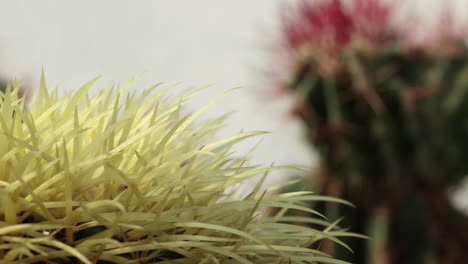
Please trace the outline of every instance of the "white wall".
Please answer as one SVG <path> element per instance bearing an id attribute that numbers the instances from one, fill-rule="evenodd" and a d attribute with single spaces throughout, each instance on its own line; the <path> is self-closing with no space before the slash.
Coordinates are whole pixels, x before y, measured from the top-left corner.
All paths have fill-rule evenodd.
<path id="1" fill-rule="evenodd" d="M 105 85 L 110 81 L 125 82 L 136 74 L 145 71 L 140 87 L 161 81 L 169 82 L 182 81 L 187 85 L 213 84 L 213 88 L 197 97 L 192 107 L 210 99 L 219 93 L 230 88 L 241 86 L 241 90 L 231 95 L 215 107 L 207 116 L 212 116 L 234 110 L 238 112 L 221 134 L 225 135 L 245 130 L 262 130 L 273 131 L 265 139 L 252 159 L 253 163 L 286 163 L 311 164 L 313 159 L 308 145 L 303 144 L 299 124 L 287 116 L 287 100 L 272 101 L 265 85 L 263 73 L 260 68 L 265 66 L 271 54 L 267 54 L 266 46 L 275 42 L 273 36 L 276 29 L 278 0 L 242 0 L 230 1 L 208 0 L 187 1 L 175 0 L 158 1 L 92 0 L 79 1 L 47 0 L 39 1 L 9 0 L 2 2 L 2 13 L 0 17 L 0 74 L 8 78 L 24 79 L 31 85 L 38 83 L 41 67 L 45 69 L 47 78 L 51 83 L 60 84 L 66 89 L 73 89 L 96 75 L 103 75 L 101 85 Z M 282 179 L 285 175 L 277 174 L 274 181 Z M 246 151 L 250 146 L 245 143 L 242 147 Z"/>

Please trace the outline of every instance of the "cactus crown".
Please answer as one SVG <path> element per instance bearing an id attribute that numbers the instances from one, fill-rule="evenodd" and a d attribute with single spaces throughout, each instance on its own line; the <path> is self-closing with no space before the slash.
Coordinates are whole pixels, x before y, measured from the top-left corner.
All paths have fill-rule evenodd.
<path id="1" fill-rule="evenodd" d="M 357 192 L 364 190 L 375 190 L 375 195 L 400 187 L 402 182 L 429 187 L 439 185 L 448 186 L 458 182 L 468 171 L 465 160 L 468 156 L 466 136 L 468 132 L 464 119 L 468 108 L 466 97 L 468 86 L 466 75 L 468 67 L 467 55 L 468 51 L 462 39 L 453 38 L 441 45 L 429 44 L 423 46 L 410 43 L 404 34 L 391 26 L 390 21 L 392 9 L 376 0 L 356 0 L 347 10 L 339 0 L 313 4 L 304 2 L 297 20 L 288 20 L 285 35 L 287 45 L 294 68 L 292 76 L 288 81 L 288 86 L 298 91 L 300 100 L 295 112 L 302 117 L 310 129 L 310 137 L 319 151 L 324 165 L 347 186 Z M 342 14 L 343 19 L 339 20 L 328 16 L 331 11 Z M 325 44 L 319 39 L 328 38 L 333 33 L 330 44 Z M 339 27 L 344 20 L 348 21 L 347 28 Z"/>
<path id="2" fill-rule="evenodd" d="M 340 200 L 313 195 L 307 191 L 278 195 L 265 194 L 260 187 L 270 171 L 280 169 L 298 169 L 291 166 L 246 166 L 246 157 L 234 158 L 231 147 L 246 138 L 259 135 L 263 132 L 246 132 L 218 140 L 213 140 L 215 133 L 225 120 L 226 116 L 194 125 L 193 121 L 217 100 L 211 101 L 199 110 L 181 118 L 180 107 L 200 90 L 191 91 L 175 97 L 166 95 L 172 86 L 156 85 L 138 95 L 128 92 L 135 79 L 118 89 L 104 88 L 92 98 L 87 93 L 97 79 L 91 80 L 73 94 L 59 97 L 57 91 L 50 92 L 43 77 L 39 91 L 33 95 L 27 107 L 18 95 L 19 86 L 11 84 L 0 96 L 0 258 L 11 263 L 69 263 L 73 262 L 92 263 L 311 263 L 343 263 L 309 247 L 326 238 L 341 243 L 336 237 L 348 234 L 319 217 L 303 219 L 322 225 L 322 231 L 292 224 L 297 218 L 283 216 L 291 208 L 321 214 L 302 205 L 307 200 Z M 261 180 L 250 194 L 240 197 L 237 191 L 245 180 L 260 175 Z M 281 209 L 272 217 L 260 213 L 269 206 Z"/>

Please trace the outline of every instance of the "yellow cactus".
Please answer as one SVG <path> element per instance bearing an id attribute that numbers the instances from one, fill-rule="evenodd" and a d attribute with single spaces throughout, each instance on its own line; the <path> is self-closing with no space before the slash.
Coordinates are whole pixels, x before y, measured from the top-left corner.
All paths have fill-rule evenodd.
<path id="1" fill-rule="evenodd" d="M 344 263 L 314 249 L 320 240 L 327 239 L 343 244 L 336 237 L 350 235 L 338 229 L 336 223 L 328 225 L 318 213 L 302 205 L 307 201 L 342 201 L 301 192 L 276 195 L 261 191 L 260 187 L 269 171 L 280 169 L 298 169 L 292 166 L 253 167 L 245 165 L 245 158 L 233 158 L 231 147 L 243 139 L 262 134 L 262 132 L 247 132 L 214 141 L 214 134 L 224 121 L 225 117 L 196 124 L 192 122 L 218 99 L 212 100 L 199 110 L 182 118 L 180 108 L 197 90 L 171 97 L 167 93 L 173 86 L 156 85 L 137 95 L 130 92 L 134 79 L 119 89 L 104 88 L 91 98 L 89 91 L 97 79 L 90 81 L 72 94 L 60 97 L 57 91 L 50 92 L 42 76 L 40 87 L 27 105 L 18 93 L 19 85 L 10 85 L 0 96 L 0 259 L 7 263 L 300 263 Z M 237 191 L 245 180 L 260 175 L 264 176 L 251 193 L 242 198 Z M 284 216 L 290 208 L 314 213 L 318 218 L 299 218 Z M 321 231 L 291 224 L 299 220 L 320 224 L 325 228 Z M 259 213 L 266 208 L 281 208 L 272 216 Z"/>

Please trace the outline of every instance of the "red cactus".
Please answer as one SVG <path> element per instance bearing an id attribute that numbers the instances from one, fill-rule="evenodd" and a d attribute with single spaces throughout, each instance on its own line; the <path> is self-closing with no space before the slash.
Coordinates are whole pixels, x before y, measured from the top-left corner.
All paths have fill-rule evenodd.
<path id="1" fill-rule="evenodd" d="M 467 257 L 468 239 L 468 219 L 454 208 L 448 196 L 448 190 L 462 180 L 468 169 L 467 163 L 460 162 L 468 153 L 461 144 L 466 137 L 466 126 L 458 126 L 468 110 L 468 83 L 466 79 L 468 23 L 459 19 L 448 1 L 441 1 L 430 14 L 411 5 L 416 1 L 389 0 L 300 0 L 299 8 L 287 15 L 282 33 L 283 41 L 280 46 L 287 56 L 282 58 L 290 67 L 272 77 L 286 73 L 286 81 L 281 85 L 291 90 L 298 99 L 293 111 L 304 123 L 309 137 L 319 155 L 321 168 L 316 184 L 328 195 L 349 199 L 357 205 L 357 211 L 342 211 L 351 230 L 361 233 L 368 232 L 370 224 L 377 220 L 381 227 L 376 244 L 369 248 L 362 242 L 351 242 L 350 246 L 358 252 L 355 256 L 347 255 L 346 260 L 355 263 L 366 263 L 365 259 L 372 255 L 385 255 L 383 260 L 369 259 L 368 263 L 464 263 Z M 329 252 L 341 255 L 340 248 Z"/>
<path id="2" fill-rule="evenodd" d="M 332 0 L 319 3 L 312 3 L 309 1 L 302 1 L 298 9 L 298 13 L 288 17 L 283 21 L 285 22 L 284 31 L 286 46 L 292 50 L 298 50 L 304 45 L 323 43 L 324 37 L 332 41 L 333 46 L 341 47 L 345 45 L 349 42 L 353 29 L 352 19 L 346 13 L 340 0 Z"/>
<path id="3" fill-rule="evenodd" d="M 284 19 L 284 36 L 286 47 L 291 51 L 298 51 L 305 45 L 313 45 L 319 48 L 329 50 L 332 48 L 342 48 L 349 44 L 355 38 L 364 39 L 373 43 L 379 43 L 388 37 L 389 19 L 393 9 L 391 5 L 387 5 L 378 0 L 354 0 L 350 5 L 348 10 L 341 0 L 329 0 L 317 2 L 303 0 L 298 6 L 298 11 L 294 14 L 287 14 Z"/>
<path id="4" fill-rule="evenodd" d="M 395 9 L 395 4 L 400 1 L 394 1 L 393 5 L 385 4 L 381 1 L 377 0 L 354 0 L 350 7 L 350 17 L 352 17 L 354 26 L 354 35 L 364 39 L 374 44 L 378 44 L 383 41 L 387 41 L 391 34 L 390 21 L 392 13 Z"/>

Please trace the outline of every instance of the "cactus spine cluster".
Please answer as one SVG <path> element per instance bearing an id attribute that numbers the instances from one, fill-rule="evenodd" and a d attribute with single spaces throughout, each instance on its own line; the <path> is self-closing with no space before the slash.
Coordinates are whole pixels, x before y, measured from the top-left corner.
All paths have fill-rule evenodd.
<path id="1" fill-rule="evenodd" d="M 91 80 L 74 93 L 62 96 L 55 90 L 48 89 L 43 77 L 40 89 L 34 92 L 27 106 L 19 93 L 19 85 L 8 85 L 0 96 L 0 263 L 245 263 L 347 263 L 332 258 L 316 248 L 319 242 L 325 239 L 344 245 L 337 237 L 351 235 L 322 218 L 319 213 L 303 205 L 306 201 L 321 200 L 344 202 L 337 199 L 323 197 L 304 192 L 274 195 L 260 188 L 270 170 L 298 168 L 290 166 L 278 166 L 268 167 L 247 165 L 246 157 L 233 157 L 232 146 L 243 139 L 263 134 L 259 132 L 247 132 L 216 140 L 214 136 L 227 117 L 194 124 L 195 119 L 217 100 L 211 101 L 200 109 L 186 116 L 181 116 L 181 106 L 200 90 L 190 91 L 177 96 L 169 96 L 170 86 L 156 85 L 139 93 L 130 90 L 135 79 L 119 88 L 104 88 L 91 97 L 89 91 L 97 79 Z M 285 214 L 290 208 L 315 213 L 314 217 L 299 218 L 306 221 L 321 224 L 319 229 L 295 225 L 298 219 Z M 237 192 L 246 179 L 261 175 L 261 180 L 251 193 L 242 196 Z M 278 207 L 278 212 L 270 218 L 265 210 Z"/>

